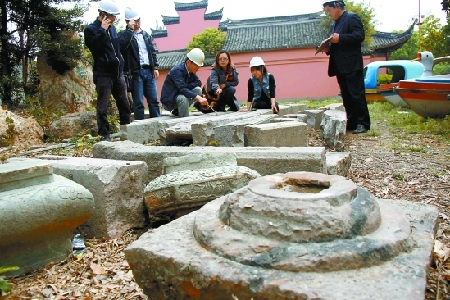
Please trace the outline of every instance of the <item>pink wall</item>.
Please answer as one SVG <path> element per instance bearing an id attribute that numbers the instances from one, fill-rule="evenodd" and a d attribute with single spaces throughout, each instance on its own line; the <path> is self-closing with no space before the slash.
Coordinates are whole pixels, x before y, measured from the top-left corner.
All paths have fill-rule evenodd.
<path id="1" fill-rule="evenodd" d="M 247 102 L 247 82 L 251 75 L 249 67 L 249 61 L 254 56 L 261 56 L 265 62 L 269 72 L 275 76 L 276 82 L 276 97 L 278 100 L 301 99 L 318 99 L 332 97 L 336 97 L 340 91 L 337 83 L 335 77 L 330 78 L 327 74 L 328 62 L 328 56 L 321 54 L 314 56 L 315 51 L 312 47 L 306 49 L 292 49 L 264 52 L 256 52 L 238 53 L 232 54 L 232 59 L 239 73 L 240 83 L 237 87 L 236 97 L 242 102 Z M 197 74 L 204 84 L 209 75 L 211 67 L 201 67 Z M 169 70 L 160 70 L 160 77 L 157 81 L 158 90 L 159 94 L 165 78 Z"/>
<path id="2" fill-rule="evenodd" d="M 191 40 L 193 36 L 202 32 L 207 28 L 218 28 L 220 20 L 204 20 L 205 8 L 186 11 L 179 11 L 178 14 L 180 18 L 179 24 L 174 24 L 166 25 L 167 37 L 155 38 L 153 39 L 159 51 L 165 51 L 185 49 Z"/>

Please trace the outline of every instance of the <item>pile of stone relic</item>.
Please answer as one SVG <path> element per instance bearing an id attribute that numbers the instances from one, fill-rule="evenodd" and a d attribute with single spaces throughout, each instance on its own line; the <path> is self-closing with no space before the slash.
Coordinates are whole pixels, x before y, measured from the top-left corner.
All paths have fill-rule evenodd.
<path id="1" fill-rule="evenodd" d="M 346 121 L 342 105 L 309 111 L 302 105 L 281 106 L 278 116 L 267 110 L 202 114 L 181 118 L 166 116 L 133 122 L 121 128 L 120 141 L 96 143 L 93 149 L 93 158 L 77 157 L 41 156 L 34 159 L 10 158 L 0 169 L 0 247 L 2 251 L 2 263 L 21 267 L 15 274 L 24 273 L 68 256 L 72 250 L 70 241 L 75 230 L 88 237 L 115 238 L 132 228 L 164 223 L 169 223 L 143 236 L 126 250 L 126 255 L 137 281 L 151 299 L 232 299 L 232 294 L 239 299 L 385 299 L 389 292 L 397 299 L 423 299 L 427 266 L 432 244 L 437 212 L 436 208 L 405 202 L 376 199 L 346 179 L 351 163 L 350 153 L 342 152 Z M 308 147 L 308 127 L 319 130 L 328 147 L 338 151 L 326 151 L 325 147 Z M 397 283 L 393 288 L 386 283 L 393 281 Z"/>

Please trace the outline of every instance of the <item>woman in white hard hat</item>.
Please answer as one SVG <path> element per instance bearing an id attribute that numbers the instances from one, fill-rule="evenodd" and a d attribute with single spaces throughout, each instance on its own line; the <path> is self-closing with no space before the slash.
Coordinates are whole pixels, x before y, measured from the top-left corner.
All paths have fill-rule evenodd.
<path id="1" fill-rule="evenodd" d="M 248 99 L 247 106 L 248 110 L 265 109 L 272 109 L 273 113 L 278 113 L 279 109 L 278 104 L 275 98 L 275 79 L 273 75 L 269 73 L 262 58 L 260 57 L 253 57 L 250 62 L 250 68 L 252 76 L 248 81 Z"/>

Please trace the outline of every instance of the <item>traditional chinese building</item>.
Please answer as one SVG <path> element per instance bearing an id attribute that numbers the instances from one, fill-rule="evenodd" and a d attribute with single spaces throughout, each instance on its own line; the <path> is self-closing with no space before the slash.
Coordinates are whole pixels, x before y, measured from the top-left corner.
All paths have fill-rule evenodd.
<path id="1" fill-rule="evenodd" d="M 261 56 L 264 60 L 269 71 L 275 76 L 277 89 L 276 96 L 278 100 L 301 99 L 317 99 L 338 96 L 339 88 L 335 78 L 331 78 L 327 76 L 328 57 L 322 53 L 315 55 L 315 48 L 328 34 L 321 24 L 321 12 L 309 14 L 240 20 L 227 20 L 219 22 L 222 17 L 222 9 L 216 12 L 206 13 L 207 7 L 207 0 L 199 2 L 187 3 L 175 3 L 175 8 L 180 17 L 162 17 L 166 30 L 153 31 L 154 41 L 159 51 L 158 56 L 161 78 L 157 81 L 160 91 L 165 77 L 170 68 L 185 59 L 187 52 L 185 48 L 194 35 L 215 24 L 215 28 L 219 28 L 227 33 L 223 49 L 231 53 L 232 59 L 239 72 L 240 83 L 237 88 L 237 96 L 240 101 L 247 101 L 247 81 L 251 74 L 248 67 L 250 59 L 254 56 Z M 373 35 L 373 49 L 363 48 L 363 58 L 365 64 L 378 60 L 386 60 L 391 52 L 399 48 L 410 39 L 413 31 L 413 24 L 408 30 L 401 34 L 378 32 Z M 198 75 L 204 84 L 210 72 L 210 66 L 215 58 L 206 58 L 205 66 L 199 70 Z"/>

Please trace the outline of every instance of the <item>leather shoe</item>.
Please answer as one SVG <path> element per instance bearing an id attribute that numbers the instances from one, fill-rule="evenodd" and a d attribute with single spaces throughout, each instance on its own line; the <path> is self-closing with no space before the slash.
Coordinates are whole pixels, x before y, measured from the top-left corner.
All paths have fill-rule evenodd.
<path id="1" fill-rule="evenodd" d="M 175 116 L 179 116 L 179 114 L 178 109 L 175 109 L 171 111 L 171 114 Z"/>
<path id="2" fill-rule="evenodd" d="M 357 127 L 354 131 L 353 129 L 353 134 L 358 134 L 367 132 L 367 129 L 362 125 L 357 125 Z"/>

